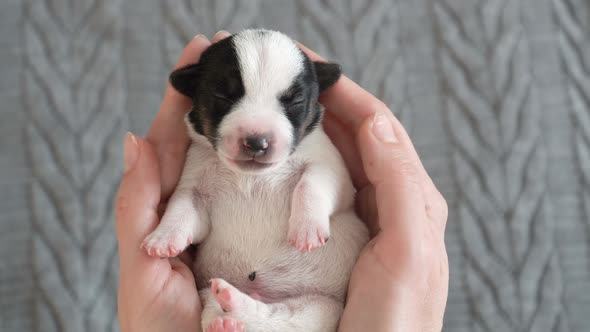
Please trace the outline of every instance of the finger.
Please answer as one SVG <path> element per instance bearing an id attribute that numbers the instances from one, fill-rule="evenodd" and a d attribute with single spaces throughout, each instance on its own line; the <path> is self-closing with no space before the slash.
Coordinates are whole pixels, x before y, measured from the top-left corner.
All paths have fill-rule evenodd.
<path id="1" fill-rule="evenodd" d="M 353 133 L 338 120 L 339 119 L 330 113 L 332 112 L 326 112 L 324 116 L 323 125 L 325 131 L 339 151 L 343 158 L 356 188 L 358 189 L 362 188 L 368 184 L 368 181 L 361 163 L 360 162 L 360 155 L 358 151 L 358 148 L 355 142 Z"/>
<path id="2" fill-rule="evenodd" d="M 375 193 L 378 212 L 379 226 L 387 242 L 403 242 L 410 246 L 416 245 L 424 226 L 423 222 L 426 218 L 425 203 L 416 165 L 411 159 L 402 143 L 397 137 L 388 114 L 380 112 L 364 121 L 359 131 L 358 142 L 363 165 L 368 179 L 375 188 Z"/>
<path id="3" fill-rule="evenodd" d="M 446 201 L 441 193 L 435 188 L 434 191 L 425 191 L 426 211 L 429 218 L 436 226 L 435 228 L 440 235 L 444 236 L 445 231 L 447 223 L 448 215 L 448 206 Z"/>
<path id="4" fill-rule="evenodd" d="M 411 140 L 407 132 L 401 123 L 383 102 L 371 95 L 369 99 L 365 96 L 366 91 L 360 92 L 348 91 L 336 87 L 337 83 L 332 90 L 327 91 L 325 97 L 335 101 L 328 103 L 333 106 L 324 106 L 341 121 L 344 117 L 344 124 L 348 123 L 348 127 L 351 128 L 353 132 L 358 133 L 363 122 L 366 118 L 374 116 L 377 113 L 387 113 L 397 137 L 401 143 L 400 148 L 404 149 L 407 156 L 416 166 L 420 181 L 426 190 L 432 191 L 437 190 L 425 169 Z M 353 104 L 345 104 L 341 103 L 341 95 L 354 96 L 358 94 L 358 96 L 355 100 L 356 113 L 365 116 L 359 123 L 359 118 L 351 119 L 346 119 L 353 112 L 352 109 L 345 109 L 343 113 L 343 108 L 351 106 Z M 351 81 L 356 87 L 352 90 L 362 89 L 355 83 Z M 365 102 L 359 102 L 364 98 Z"/>
<path id="5" fill-rule="evenodd" d="M 160 198 L 160 183 L 158 161 L 152 148 L 146 141 L 129 133 L 125 141 L 125 158 L 126 170 L 121 182 L 116 201 L 116 229 L 121 269 L 127 271 L 137 271 L 134 273 L 141 273 L 147 265 L 153 264 L 154 260 L 161 261 L 150 257 L 140 249 L 140 243 L 158 224 L 157 209 Z"/>
<path id="6" fill-rule="evenodd" d="M 177 182 L 181 172 L 189 142 L 188 135 L 185 128 L 184 117 L 192 105 L 192 101 L 187 97 L 177 92 L 168 82 L 160 109 L 147 135 L 147 140 L 155 147 L 156 155 L 161 162 L 160 166 L 162 193 L 162 197 L 165 199 L 170 196 Z M 201 54 L 211 43 L 203 35 L 199 35 L 190 41 L 181 54 L 177 63 L 174 69 L 180 68 L 198 62 Z"/>
<path id="7" fill-rule="evenodd" d="M 376 98 L 347 77 L 343 75 L 336 84 L 322 94 L 320 101 L 328 110 L 332 112 L 346 125 L 356 132 L 359 128 L 365 118 L 375 112 L 375 109 L 386 108 L 386 106 Z M 297 42 L 298 46 L 303 50 L 312 61 L 326 61 L 325 59 L 302 44 Z"/>
<path id="8" fill-rule="evenodd" d="M 220 30 L 214 35 L 211 41 L 212 43 L 216 43 L 226 38 L 231 35 L 230 33 L 224 30 Z"/>
<path id="9" fill-rule="evenodd" d="M 368 185 L 361 189 L 356 193 L 355 202 L 355 210 L 360 218 L 367 226 L 369 230 L 369 234 L 371 238 L 377 235 L 380 231 L 378 211 L 376 204 L 376 195 L 374 186 Z"/>
<path id="10" fill-rule="evenodd" d="M 320 101 L 328 111 L 335 115 L 340 121 L 354 132 L 358 132 L 361 125 L 366 118 L 380 111 L 390 112 L 389 108 L 384 103 L 349 79 L 343 75 L 334 86 L 322 94 Z M 394 130 L 401 141 L 405 141 L 404 145 L 410 158 L 416 163 L 421 179 L 427 189 L 431 191 L 435 188 L 422 163 L 406 131 L 398 119 L 393 116 Z M 302 50 L 314 61 L 326 61 L 322 57 L 317 54 L 300 43 L 297 43 Z"/>

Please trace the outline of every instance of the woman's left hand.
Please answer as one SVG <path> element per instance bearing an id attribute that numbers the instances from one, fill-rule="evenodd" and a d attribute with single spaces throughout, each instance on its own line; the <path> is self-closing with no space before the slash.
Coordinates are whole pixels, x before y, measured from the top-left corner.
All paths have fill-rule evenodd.
<path id="1" fill-rule="evenodd" d="M 180 176 L 189 142 L 184 123 L 184 116 L 191 106 L 191 101 L 177 92 L 168 84 L 160 110 L 145 140 L 128 133 L 125 141 L 125 170 L 116 201 L 116 225 L 120 262 L 120 281 L 118 297 L 118 314 L 121 331 L 188 331 L 193 332 L 201 330 L 201 304 L 191 269 L 180 258 L 164 259 L 150 257 L 139 247 L 142 241 L 158 224 L 160 215 Z M 198 61 L 201 53 L 212 43 L 203 36 L 196 36 L 185 48 L 176 66 L 178 68 Z M 213 38 L 213 42 L 226 37 L 228 33 L 220 32 Z"/>

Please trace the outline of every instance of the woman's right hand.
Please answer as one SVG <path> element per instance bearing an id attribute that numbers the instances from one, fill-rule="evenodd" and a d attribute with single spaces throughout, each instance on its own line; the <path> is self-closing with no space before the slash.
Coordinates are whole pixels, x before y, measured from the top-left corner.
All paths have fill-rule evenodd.
<path id="1" fill-rule="evenodd" d="M 441 331 L 448 292 L 449 271 L 444 236 L 447 219 L 447 204 L 424 168 L 405 129 L 388 108 L 379 100 L 346 77 L 342 77 L 334 86 L 322 95 L 321 102 L 326 108 L 324 128 L 345 159 L 357 191 L 357 213 L 368 225 L 373 237 L 361 254 L 352 272 L 345 309 L 340 322 L 339 331 Z M 300 45 L 312 60 L 321 61 L 321 57 Z"/>

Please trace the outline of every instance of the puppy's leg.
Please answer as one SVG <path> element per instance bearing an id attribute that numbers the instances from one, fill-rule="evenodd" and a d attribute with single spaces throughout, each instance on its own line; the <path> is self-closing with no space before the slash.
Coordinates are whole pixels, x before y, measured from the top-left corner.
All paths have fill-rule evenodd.
<path id="1" fill-rule="evenodd" d="M 322 183 L 319 172 L 307 171 L 302 177 L 296 186 L 293 193 L 289 223 L 288 239 L 289 245 L 293 246 L 300 251 L 310 251 L 323 245 L 328 239 L 330 234 L 329 227 L 329 219 L 332 208 L 330 202 L 329 194 L 326 190 L 326 186 L 322 187 Z"/>
<path id="2" fill-rule="evenodd" d="M 287 299 L 283 302 L 267 304 L 257 300 L 243 293 L 222 279 L 212 279 L 211 288 L 200 292 L 204 305 L 202 317 L 202 326 L 205 331 L 209 330 L 216 331 L 214 327 L 221 325 L 226 321 L 231 321 L 227 325 L 243 328 L 247 331 L 335 331 L 343 308 L 341 303 L 329 297 L 320 295 L 306 295 Z M 235 331 L 225 329 L 221 331 Z"/>
<path id="3" fill-rule="evenodd" d="M 353 206 L 355 191 L 345 166 L 338 152 L 320 127 L 301 143 L 299 154 L 293 158 L 303 161 L 304 171 L 295 188 L 292 196 L 291 213 L 289 221 L 288 241 L 290 245 L 295 247 L 300 251 L 310 251 L 325 244 L 330 234 L 330 217 L 334 213 Z"/>
<path id="4" fill-rule="evenodd" d="M 165 212 L 157 228 L 143 240 L 142 246 L 151 256 L 162 257 L 172 257 L 176 256 L 190 244 L 200 242 L 209 231 L 209 225 L 206 214 L 203 207 L 199 207 L 192 189 L 177 189 L 174 193 L 169 201 Z"/>

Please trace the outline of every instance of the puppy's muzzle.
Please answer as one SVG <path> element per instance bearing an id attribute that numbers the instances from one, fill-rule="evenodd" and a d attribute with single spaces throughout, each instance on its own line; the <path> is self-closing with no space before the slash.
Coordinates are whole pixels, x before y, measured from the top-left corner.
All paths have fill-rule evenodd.
<path id="1" fill-rule="evenodd" d="M 266 155 L 270 148 L 270 138 L 265 135 L 251 135 L 243 139 L 241 150 L 244 155 L 250 157 L 254 158 L 259 157 Z"/>

